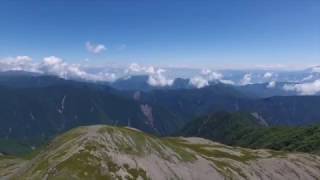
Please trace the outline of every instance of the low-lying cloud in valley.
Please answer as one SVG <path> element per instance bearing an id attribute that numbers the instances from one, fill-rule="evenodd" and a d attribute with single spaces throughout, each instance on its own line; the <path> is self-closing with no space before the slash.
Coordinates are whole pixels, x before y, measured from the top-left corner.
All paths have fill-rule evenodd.
<path id="1" fill-rule="evenodd" d="M 287 91 L 295 91 L 300 94 L 303 95 L 314 95 L 318 93 L 320 93 L 320 80 L 316 80 L 313 82 L 304 83 L 298 84 L 287 84 L 283 86 L 283 89 Z"/>

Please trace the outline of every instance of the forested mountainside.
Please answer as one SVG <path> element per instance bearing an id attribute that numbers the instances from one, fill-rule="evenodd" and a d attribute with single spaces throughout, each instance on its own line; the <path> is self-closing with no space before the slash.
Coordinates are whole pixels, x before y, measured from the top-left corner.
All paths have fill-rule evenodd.
<path id="1" fill-rule="evenodd" d="M 238 113 L 218 112 L 194 120 L 188 123 L 178 134 L 179 135 L 191 137 L 200 137 L 209 139 L 229 145 L 246 147 L 249 148 L 264 148 L 278 150 L 295 151 L 315 153 L 320 154 L 320 126 L 318 125 L 306 127 L 288 127 L 284 126 L 276 127 L 269 127 L 264 120 L 254 114 L 242 113 Z"/>
<path id="2" fill-rule="evenodd" d="M 108 88 L 98 88 L 89 86 L 86 84 L 67 84 L 65 85 L 60 85 L 32 88 L 16 88 L 0 87 L 0 97 L 1 101 L 0 108 L 1 125 L 0 130 L 0 136 L 6 138 L 23 138 L 27 139 L 31 137 L 43 138 L 63 132 L 69 129 L 80 125 L 99 124 L 109 124 L 122 126 L 129 125 L 143 130 L 147 132 L 157 133 L 161 134 L 167 132 L 173 132 L 181 122 L 178 122 L 171 113 L 164 110 L 160 107 L 141 104 L 133 100 L 115 94 Z"/>
<path id="3" fill-rule="evenodd" d="M 238 90 L 232 86 L 219 83 L 203 88 L 156 89 L 148 91 L 124 91 L 115 89 L 103 83 L 92 83 L 67 80 L 51 76 L 42 76 L 38 74 L 23 73 L 13 74 L 9 72 L 0 75 L 0 116 L 1 120 L 0 137 L 2 144 L 11 144 L 13 148 L 17 145 L 11 141 L 17 141 L 21 144 L 35 144 L 75 127 L 82 125 L 105 124 L 123 126 L 129 126 L 151 133 L 159 135 L 168 135 L 173 133 L 195 118 L 219 111 L 233 112 L 242 111 L 255 114 L 265 121 L 269 126 L 279 125 L 286 126 L 303 126 L 320 123 L 320 113 L 316 107 L 320 106 L 320 96 L 279 96 L 261 99 Z M 5 148 L 0 148 L 2 152 L 6 152 Z"/>
<path id="4" fill-rule="evenodd" d="M 320 114 L 317 109 L 320 105 L 320 96 L 277 96 L 266 98 L 257 98 L 256 96 L 252 96 L 227 85 L 217 84 L 211 86 L 199 89 L 187 89 L 165 90 L 154 90 L 150 92 L 138 92 L 132 93 L 132 96 L 139 97 L 138 101 L 145 103 L 154 103 L 165 108 L 169 111 L 176 113 L 178 117 L 185 120 L 186 122 L 200 116 L 215 112 L 222 111 L 235 112 L 240 111 L 256 113 L 270 125 L 297 126 L 302 126 L 320 123 Z M 134 96 L 135 94 L 139 94 L 139 96 Z"/>

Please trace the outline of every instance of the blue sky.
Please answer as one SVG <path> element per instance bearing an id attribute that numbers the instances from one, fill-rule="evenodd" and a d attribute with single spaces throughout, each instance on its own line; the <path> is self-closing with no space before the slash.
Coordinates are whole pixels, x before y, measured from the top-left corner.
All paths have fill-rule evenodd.
<path id="1" fill-rule="evenodd" d="M 108 64 L 108 63 L 127 64 L 133 62 L 166 66 L 212 67 L 228 65 L 291 64 L 315 64 L 320 63 L 320 0 L 267 0 L 210 0 L 193 1 L 185 0 L 134 0 L 87 0 L 67 1 L 31 0 L 27 1 L 7 0 L 2 0 L 0 7 L 0 58 L 13 57 L 23 55 L 30 56 L 36 61 L 48 56 L 58 56 L 71 63 Z M 91 53 L 86 48 L 87 41 L 91 43 L 93 47 L 97 44 L 103 45 L 107 49 L 99 53 Z"/>

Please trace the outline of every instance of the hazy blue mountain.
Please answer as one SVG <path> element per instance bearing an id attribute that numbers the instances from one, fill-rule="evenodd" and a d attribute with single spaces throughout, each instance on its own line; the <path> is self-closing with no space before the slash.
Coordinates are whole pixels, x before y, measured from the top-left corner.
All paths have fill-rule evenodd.
<path id="1" fill-rule="evenodd" d="M 252 97 L 263 98 L 265 98 L 275 96 L 289 96 L 296 95 L 298 94 L 294 91 L 287 91 L 283 89 L 283 86 L 287 84 L 292 84 L 294 83 L 279 82 L 275 82 L 274 86 L 270 87 L 270 84 L 268 83 L 264 83 L 250 84 L 242 86 L 235 86 L 236 89 L 242 92 L 247 94 L 251 94 Z"/>
<path id="2" fill-rule="evenodd" d="M 0 138 L 18 139 L 26 141 L 31 138 L 44 139 L 80 125 L 102 124 L 119 125 L 128 125 L 151 133 L 163 135 L 171 134 L 193 119 L 213 112 L 224 111 L 232 112 L 239 111 L 254 113 L 270 125 L 303 126 L 320 122 L 320 113 L 317 108 L 320 104 L 320 96 L 278 96 L 267 98 L 260 98 L 251 92 L 239 90 L 235 86 L 218 83 L 199 89 L 185 87 L 189 83 L 184 79 L 177 79 L 173 89 L 151 89 L 147 91 L 135 90 L 118 90 L 101 83 L 92 83 L 67 80 L 51 76 L 43 76 L 36 74 L 10 74 L 0 74 L 0 115 L 1 119 Z"/>
<path id="3" fill-rule="evenodd" d="M 320 123 L 320 114 L 316 107 L 320 106 L 320 96 L 277 96 L 266 98 L 260 98 L 256 95 L 252 95 L 246 91 L 242 91 L 230 85 L 218 84 L 199 89 L 188 89 L 166 90 L 155 90 L 148 92 L 141 92 L 139 98 L 139 102 L 156 104 L 175 114 L 178 117 L 186 122 L 196 117 L 205 115 L 209 113 L 220 111 L 226 111 L 230 112 L 241 111 L 256 113 L 270 125 L 279 125 L 300 126 Z"/>
<path id="4" fill-rule="evenodd" d="M 127 125 L 157 134 L 163 134 L 169 132 L 173 132 L 176 128 L 181 126 L 181 122 L 176 119 L 172 113 L 167 111 L 163 108 L 151 104 L 141 103 L 120 95 L 114 89 L 101 85 L 64 80 L 60 79 L 61 82 L 53 85 L 20 88 L 4 86 L 0 87 L 0 115 L 1 119 L 0 133 L 0 137 L 21 139 L 26 138 L 46 138 L 79 125 L 102 124 Z"/>
<path id="5" fill-rule="evenodd" d="M 149 76 L 145 75 L 135 75 L 137 76 L 132 76 L 125 78 L 121 78 L 117 80 L 114 82 L 109 83 L 110 86 L 114 88 L 119 90 L 134 91 L 136 90 L 141 91 L 147 91 L 159 89 L 185 89 L 194 88 L 189 83 L 189 79 L 177 78 L 176 78 L 171 86 L 163 86 L 165 87 L 157 86 L 153 86 L 148 83 Z"/>
<path id="6" fill-rule="evenodd" d="M 263 119 L 270 124 L 275 125 L 303 126 L 313 124 L 320 124 L 320 114 L 318 108 L 316 108 L 320 106 L 320 96 L 275 96 L 273 97 L 260 99 L 250 100 L 242 100 L 239 105 L 241 111 L 254 112 L 258 113 Z"/>

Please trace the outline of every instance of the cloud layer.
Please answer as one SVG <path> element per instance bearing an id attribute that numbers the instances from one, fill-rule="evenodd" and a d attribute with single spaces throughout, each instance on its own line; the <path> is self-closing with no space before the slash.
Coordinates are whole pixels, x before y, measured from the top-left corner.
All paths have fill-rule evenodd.
<path id="1" fill-rule="evenodd" d="M 190 77 L 189 84 L 190 84 L 198 88 L 202 88 L 209 85 L 211 81 L 218 81 L 227 84 L 234 84 L 234 82 L 230 80 L 224 80 L 223 78 L 223 74 L 213 71 L 209 69 L 203 69 L 202 71 L 201 69 L 200 75 L 195 76 L 191 78 Z"/>
<path id="2" fill-rule="evenodd" d="M 144 66 L 134 63 L 130 64 L 123 72 L 118 74 L 118 76 L 114 73 L 107 72 L 103 69 L 90 73 L 86 68 L 79 64 L 71 64 L 66 62 L 61 58 L 54 56 L 44 57 L 41 62 L 33 62 L 31 57 L 27 56 L 18 56 L 14 58 L 11 57 L 0 60 L 0 71 L 23 71 L 39 73 L 49 75 L 54 75 L 66 79 L 79 79 L 89 81 L 107 81 L 111 82 L 116 80 L 120 75 L 124 76 L 141 75 L 149 75 L 147 83 L 152 86 L 159 86 L 161 87 L 166 86 L 170 86 L 174 83 L 174 79 L 167 78 L 165 75 L 166 70 L 152 66 Z"/>
<path id="3" fill-rule="evenodd" d="M 284 85 L 283 88 L 284 90 L 289 91 L 295 91 L 300 94 L 303 95 L 314 95 L 318 93 L 320 93 L 320 80 L 315 80 L 314 82 L 310 82 L 301 84 L 291 84 L 293 85 L 288 84 Z"/>
<path id="4" fill-rule="evenodd" d="M 74 79 L 90 81 L 104 81 L 111 82 L 121 77 L 128 77 L 136 75 L 148 75 L 147 83 L 152 86 L 164 87 L 165 86 L 171 86 L 174 82 L 174 78 L 178 78 L 174 74 L 178 69 L 165 69 L 153 66 L 146 66 L 135 63 L 130 64 L 128 67 L 114 68 L 106 66 L 96 67 L 84 66 L 79 64 L 69 63 L 58 57 L 54 56 L 45 57 L 40 61 L 34 62 L 32 58 L 28 56 L 17 56 L 0 59 L 0 71 L 23 71 L 39 73 L 47 75 L 53 75 L 67 79 Z M 268 88 L 275 88 L 278 83 L 276 82 L 289 82 L 281 88 L 287 91 L 292 91 L 302 95 L 312 95 L 320 93 L 320 77 L 318 72 L 314 69 L 312 71 L 306 71 L 290 73 L 286 72 L 282 74 L 278 72 L 244 72 L 238 73 L 221 71 L 222 73 L 206 69 L 195 71 L 193 72 L 195 73 L 189 76 L 189 84 L 197 88 L 202 88 L 210 85 L 210 82 L 220 82 L 225 84 L 240 85 L 244 85 L 258 83 L 269 83 L 265 86 Z"/>
<path id="5" fill-rule="evenodd" d="M 99 72 L 94 74 L 86 72 L 82 66 L 78 64 L 69 64 L 59 57 L 53 56 L 46 57 L 39 63 L 32 62 L 32 58 L 25 56 L 18 56 L 15 58 L 7 58 L 3 60 L 0 60 L 0 71 L 9 71 L 13 70 L 18 71 L 25 71 L 38 73 L 50 75 L 54 75 L 62 78 L 69 79 L 80 79 L 90 81 L 113 81 L 116 79 L 116 75 L 112 73 Z"/>
<path id="6" fill-rule="evenodd" d="M 189 82 L 190 84 L 198 88 L 202 88 L 209 85 L 208 79 L 207 81 L 205 78 L 204 78 L 200 76 L 196 76 L 192 78 L 191 78 Z"/>
<path id="7" fill-rule="evenodd" d="M 125 70 L 125 74 L 130 75 L 136 75 L 145 74 L 149 76 L 148 79 L 147 83 L 152 86 L 160 86 L 158 87 L 170 86 L 174 83 L 174 79 L 170 79 L 165 76 L 164 73 L 167 71 L 161 68 L 157 68 L 153 66 L 143 66 L 136 63 L 133 63 L 129 65 L 129 67 Z"/>

